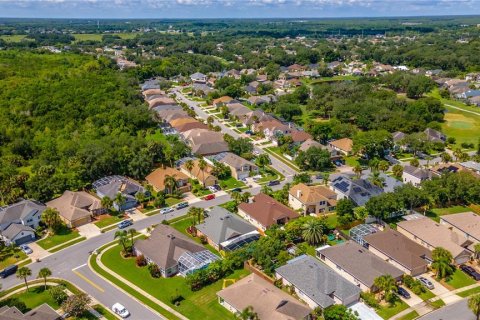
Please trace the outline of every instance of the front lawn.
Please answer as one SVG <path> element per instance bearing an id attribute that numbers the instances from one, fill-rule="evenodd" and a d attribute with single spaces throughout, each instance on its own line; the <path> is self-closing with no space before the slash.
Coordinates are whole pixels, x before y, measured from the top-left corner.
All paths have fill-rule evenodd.
<path id="1" fill-rule="evenodd" d="M 406 303 L 399 299 L 398 299 L 391 305 L 380 306 L 380 307 L 376 309 L 377 314 L 384 319 L 388 319 L 401 312 L 409 307 Z"/>
<path id="2" fill-rule="evenodd" d="M 78 231 L 73 231 L 73 230 L 66 227 L 65 227 L 60 230 L 54 235 L 38 241 L 37 244 L 42 247 L 42 248 L 47 250 L 55 246 L 60 245 L 66 242 L 74 239 L 80 237 L 80 235 Z"/>
<path id="3" fill-rule="evenodd" d="M 474 294 L 480 293 L 480 287 L 477 287 L 457 293 L 457 295 L 464 298 Z"/>
<path id="4" fill-rule="evenodd" d="M 423 301 L 425 301 L 434 297 L 435 297 L 435 293 L 434 295 L 430 290 L 426 289 L 426 291 L 418 295 Z"/>
<path id="5" fill-rule="evenodd" d="M 167 197 L 165 200 L 166 206 L 170 207 L 175 205 L 183 201 L 183 199 L 180 199 L 172 197 Z"/>
<path id="6" fill-rule="evenodd" d="M 470 211 L 472 210 L 467 207 L 463 206 L 451 206 L 453 207 L 443 208 L 436 208 L 426 212 L 426 215 L 431 218 L 437 222 L 441 221 L 440 220 L 440 216 L 459 213 Z"/>
<path id="7" fill-rule="evenodd" d="M 102 262 L 110 269 L 136 285 L 158 299 L 167 304 L 190 319 L 194 320 L 213 319 L 234 319 L 234 315 L 222 307 L 217 301 L 216 293 L 223 288 L 223 278 L 215 283 L 205 287 L 199 291 L 193 292 L 188 287 L 184 278 L 179 276 L 168 278 L 152 278 L 146 267 L 140 268 L 136 266 L 134 258 L 125 259 L 120 256 L 121 246 L 117 246 L 106 251 L 102 257 Z M 228 277 L 228 279 L 239 279 L 248 275 L 248 271 L 244 270 L 238 270 Z M 170 303 L 170 297 L 180 294 L 184 299 L 178 307 Z"/>
<path id="8" fill-rule="evenodd" d="M 415 319 L 419 316 L 418 312 L 414 311 L 413 311 L 409 313 L 398 319 L 401 320 L 411 320 Z"/>
<path id="9" fill-rule="evenodd" d="M 47 291 L 44 290 L 44 286 L 42 284 L 41 286 L 31 287 L 29 291 L 25 291 L 15 294 L 4 300 L 0 302 L 0 306 L 7 305 L 9 304 L 9 300 L 17 299 L 25 304 L 28 310 L 33 309 L 45 303 L 46 303 L 50 306 L 55 310 L 59 308 L 59 306 L 51 296 L 48 291 L 48 285 L 47 287 Z"/>
<path id="10" fill-rule="evenodd" d="M 17 263 L 27 258 L 27 255 L 22 251 L 18 248 L 14 248 L 6 247 L 0 252 L 0 270 L 1 270 L 10 265 L 16 264 Z"/>
<path id="11" fill-rule="evenodd" d="M 267 167 L 267 168 L 259 170 L 262 176 L 262 178 L 261 178 L 257 181 L 258 183 L 267 182 L 278 179 L 278 175 L 274 171 Z"/>
<path id="12" fill-rule="evenodd" d="M 101 229 L 114 224 L 118 223 L 126 218 L 122 215 L 109 215 L 111 216 L 106 215 L 100 218 L 101 219 L 94 223 L 95 225 L 96 226 Z"/>
<path id="13" fill-rule="evenodd" d="M 429 304 L 435 309 L 441 308 L 441 307 L 445 306 L 445 302 L 443 300 L 439 299 L 439 300 L 434 301 Z"/>
<path id="14" fill-rule="evenodd" d="M 344 157 L 345 163 L 347 166 L 354 167 L 361 164 L 360 163 L 358 160 L 358 157 L 354 156 L 346 156 L 348 157 Z"/>
<path id="15" fill-rule="evenodd" d="M 449 286 L 454 287 L 452 288 L 456 289 L 471 285 L 476 283 L 476 281 L 474 280 L 461 270 L 460 269 L 456 269 L 454 273 L 445 283 Z"/>
<path id="16" fill-rule="evenodd" d="M 227 190 L 240 187 L 244 187 L 245 185 L 243 182 L 239 181 L 232 177 L 230 177 L 226 179 L 219 180 L 219 184 L 220 186 L 223 190 Z"/>
<path id="17" fill-rule="evenodd" d="M 200 189 L 195 189 L 191 192 L 197 197 L 202 197 L 212 193 L 210 190 L 206 189 L 202 189 L 204 188 Z"/>

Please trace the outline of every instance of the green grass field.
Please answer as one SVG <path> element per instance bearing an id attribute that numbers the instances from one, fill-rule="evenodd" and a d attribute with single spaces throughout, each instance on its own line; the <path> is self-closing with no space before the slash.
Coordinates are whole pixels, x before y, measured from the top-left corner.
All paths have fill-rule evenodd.
<path id="1" fill-rule="evenodd" d="M 9 248 L 4 248 L 0 253 L 0 270 L 1 270 L 10 265 L 15 264 L 27 258 L 27 255 L 22 251 L 17 248 L 17 250 L 13 250 Z"/>
<path id="2" fill-rule="evenodd" d="M 480 293 L 480 287 L 477 287 L 457 293 L 457 295 L 464 298 L 474 294 Z"/>
<path id="3" fill-rule="evenodd" d="M 432 209 L 429 211 L 427 211 L 426 215 L 431 218 L 437 222 L 439 222 L 441 216 L 446 215 L 464 212 L 470 211 L 472 210 L 467 207 L 461 206 L 451 206 L 453 207 L 443 208 L 438 208 Z"/>
<path id="4" fill-rule="evenodd" d="M 457 289 L 471 285 L 476 283 L 476 281 L 474 280 L 465 273 L 459 269 L 456 269 L 454 273 L 446 282 L 446 284 L 456 289 Z"/>
<path id="5" fill-rule="evenodd" d="M 19 42 L 26 38 L 26 35 L 2 35 L 0 38 L 1 39 L 7 42 Z"/>
<path id="6" fill-rule="evenodd" d="M 404 302 L 402 300 L 398 299 L 394 304 L 385 306 L 382 306 L 376 309 L 378 315 L 384 319 L 388 319 L 404 310 L 408 308 L 408 305 Z"/>
<path id="7" fill-rule="evenodd" d="M 102 219 L 94 223 L 95 225 L 96 226 L 101 229 L 114 224 L 118 223 L 126 218 L 122 216 L 111 216 Z"/>
<path id="8" fill-rule="evenodd" d="M 228 177 L 230 178 L 224 179 L 219 181 L 219 184 L 223 190 L 226 190 L 235 188 L 240 187 L 244 187 L 245 185 L 243 182 L 239 181 L 232 177 Z"/>
<path id="9" fill-rule="evenodd" d="M 37 244 L 41 246 L 42 248 L 47 250 L 55 246 L 62 244 L 66 242 L 80 237 L 80 235 L 77 231 L 73 231 L 67 228 L 64 228 L 56 233 L 55 235 L 51 236 L 48 237 L 37 242 Z"/>
<path id="10" fill-rule="evenodd" d="M 33 309 L 45 303 L 46 303 L 50 306 L 55 310 L 59 308 L 59 306 L 51 296 L 48 291 L 44 291 L 44 287 L 42 284 L 41 286 L 37 286 L 13 295 L 6 299 L 1 302 L 0 301 L 0 305 L 4 305 L 4 302 L 7 306 L 10 299 L 17 299 L 25 304 L 28 310 Z M 46 289 L 48 290 L 48 285 Z"/>
<path id="11" fill-rule="evenodd" d="M 192 221 L 189 217 L 184 219 L 180 220 L 171 224 L 171 226 L 177 230 L 190 238 L 196 242 L 200 244 L 202 243 L 198 237 L 193 237 L 186 231 L 188 227 L 190 227 L 192 223 Z M 219 254 L 217 250 L 210 245 L 208 244 L 204 245 L 207 249 L 216 255 L 218 255 Z"/>
<path id="12" fill-rule="evenodd" d="M 419 316 L 418 312 L 414 311 L 413 311 L 409 313 L 398 319 L 401 320 L 411 320 L 415 319 Z"/>
<path id="13" fill-rule="evenodd" d="M 83 41 L 102 41 L 102 39 L 103 35 L 107 35 L 107 34 L 73 34 L 74 37 L 76 42 Z M 118 36 L 123 39 L 132 39 L 136 37 L 138 33 L 117 33 L 115 34 L 108 34 L 109 35 L 113 35 Z"/>
<path id="14" fill-rule="evenodd" d="M 152 278 L 149 273 L 146 267 L 140 268 L 136 266 L 134 258 L 124 259 L 120 256 L 121 247 L 117 246 L 106 251 L 102 257 L 102 262 L 110 269 L 155 297 L 156 298 L 173 307 L 178 311 L 190 319 L 194 320 L 213 319 L 234 319 L 234 315 L 222 307 L 217 301 L 216 292 L 222 289 L 223 285 L 223 279 L 196 292 L 192 292 L 187 285 L 185 279 L 181 277 L 161 278 Z M 170 297 L 179 293 L 184 299 L 179 306 L 175 306 L 170 303 Z M 248 275 L 248 271 L 244 270 L 239 270 L 226 278 L 231 279 L 239 279 Z"/>

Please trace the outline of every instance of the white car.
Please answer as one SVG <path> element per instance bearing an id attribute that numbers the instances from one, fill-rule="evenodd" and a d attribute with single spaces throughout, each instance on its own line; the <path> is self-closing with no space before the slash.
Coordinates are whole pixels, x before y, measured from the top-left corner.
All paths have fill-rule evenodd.
<path id="1" fill-rule="evenodd" d="M 208 189 L 213 193 L 215 193 L 217 191 L 215 187 L 211 186 L 209 186 Z"/>
<path id="2" fill-rule="evenodd" d="M 160 210 L 161 215 L 162 214 L 166 214 L 174 211 L 174 209 L 170 207 L 166 207 L 168 208 L 164 208 Z"/>
<path id="3" fill-rule="evenodd" d="M 30 254 L 34 252 L 33 251 L 28 245 L 20 245 L 20 249 L 26 254 Z"/>
<path id="4" fill-rule="evenodd" d="M 120 317 L 125 318 L 129 316 L 130 314 L 128 310 L 122 305 L 119 303 L 115 303 L 112 307 L 112 311 L 120 316 Z"/>

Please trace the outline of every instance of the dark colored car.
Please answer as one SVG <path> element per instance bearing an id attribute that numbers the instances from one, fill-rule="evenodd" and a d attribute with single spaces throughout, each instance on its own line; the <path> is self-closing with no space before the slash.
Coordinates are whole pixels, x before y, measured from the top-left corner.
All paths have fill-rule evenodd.
<path id="1" fill-rule="evenodd" d="M 131 220 L 126 220 L 119 222 L 117 226 L 119 229 L 123 229 L 128 227 L 129 226 L 133 225 L 133 221 Z"/>
<path id="2" fill-rule="evenodd" d="M 217 191 L 221 191 L 222 190 L 220 186 L 221 185 L 216 184 L 212 186 L 214 187 L 213 188 Z"/>
<path id="3" fill-rule="evenodd" d="M 269 181 L 267 185 L 270 186 L 280 185 L 279 184 L 281 183 L 277 180 L 271 180 L 273 181 Z"/>
<path id="4" fill-rule="evenodd" d="M 0 272 L 0 278 L 5 278 L 11 275 L 15 274 L 18 268 L 18 266 L 16 265 L 12 265 L 8 266 Z"/>
<path id="5" fill-rule="evenodd" d="M 232 192 L 242 192 L 242 189 L 240 188 L 236 188 L 232 189 Z"/>
<path id="6" fill-rule="evenodd" d="M 411 297 L 408 291 L 401 287 L 398 287 L 397 293 L 401 296 L 405 298 L 406 299 L 410 299 Z"/>
<path id="7" fill-rule="evenodd" d="M 463 271 L 471 277 L 477 281 L 479 281 L 480 279 L 480 273 L 478 272 L 473 268 L 469 266 L 465 265 L 461 265 L 460 268 Z"/>
<path id="8" fill-rule="evenodd" d="M 183 202 L 178 204 L 177 204 L 176 208 L 177 210 L 185 208 L 189 206 L 188 202 Z"/>

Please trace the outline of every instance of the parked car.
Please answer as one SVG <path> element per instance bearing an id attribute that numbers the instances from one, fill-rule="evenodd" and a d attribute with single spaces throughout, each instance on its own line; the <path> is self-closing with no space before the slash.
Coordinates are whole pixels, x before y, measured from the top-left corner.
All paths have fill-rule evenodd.
<path id="1" fill-rule="evenodd" d="M 123 229 L 128 227 L 129 226 L 133 225 L 133 221 L 131 220 L 126 220 L 122 221 L 117 225 L 119 229 Z"/>
<path id="2" fill-rule="evenodd" d="M 397 293 L 401 296 L 405 298 L 406 299 L 410 299 L 411 297 L 411 296 L 407 290 L 402 287 L 398 287 Z"/>
<path id="3" fill-rule="evenodd" d="M 16 265 L 12 265 L 8 266 L 0 272 L 0 278 L 5 278 L 11 275 L 15 274 L 18 268 L 18 266 Z"/>
<path id="4" fill-rule="evenodd" d="M 130 314 L 128 310 L 122 305 L 119 303 L 115 303 L 112 307 L 112 311 L 121 317 L 124 318 L 128 317 Z"/>
<path id="5" fill-rule="evenodd" d="M 426 287 L 431 290 L 435 288 L 433 283 L 429 280 L 424 277 L 418 277 L 418 280 Z"/>
<path id="6" fill-rule="evenodd" d="M 161 214 L 166 214 L 174 211 L 174 209 L 170 207 L 166 207 L 168 208 L 162 208 L 160 211 Z"/>
<path id="7" fill-rule="evenodd" d="M 238 187 L 233 189 L 230 191 L 235 192 L 242 192 L 242 188 L 241 188 Z"/>
<path id="8" fill-rule="evenodd" d="M 248 130 L 244 132 L 247 133 L 245 134 L 251 135 L 254 133 L 250 130 Z"/>
<path id="9" fill-rule="evenodd" d="M 30 254 L 34 252 L 33 251 L 28 245 L 20 245 L 20 249 L 26 254 Z"/>
<path id="10" fill-rule="evenodd" d="M 207 200 L 211 200 L 215 199 L 215 194 L 210 194 L 208 195 L 207 195 L 202 199 Z"/>
<path id="11" fill-rule="evenodd" d="M 216 184 L 214 186 L 213 184 L 213 188 L 216 190 L 214 191 L 221 191 L 222 189 L 220 185 Z"/>
<path id="12" fill-rule="evenodd" d="M 460 268 L 463 271 L 475 280 L 478 281 L 480 280 L 480 273 L 478 272 L 472 267 L 465 265 L 461 265 Z"/>
<path id="13" fill-rule="evenodd" d="M 254 156 L 256 156 L 260 155 L 260 152 L 257 150 L 255 150 L 252 152 Z"/>
<path id="14" fill-rule="evenodd" d="M 271 181 L 270 181 L 266 184 L 269 186 L 273 186 L 278 185 L 281 183 L 277 180 L 273 180 Z"/>
<path id="15" fill-rule="evenodd" d="M 177 203 L 176 208 L 177 210 L 185 208 L 189 206 L 188 202 L 182 202 L 178 204 Z"/>

